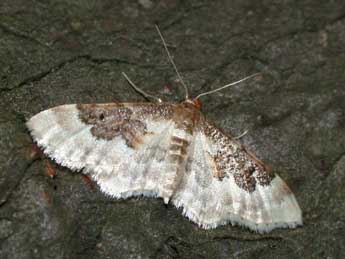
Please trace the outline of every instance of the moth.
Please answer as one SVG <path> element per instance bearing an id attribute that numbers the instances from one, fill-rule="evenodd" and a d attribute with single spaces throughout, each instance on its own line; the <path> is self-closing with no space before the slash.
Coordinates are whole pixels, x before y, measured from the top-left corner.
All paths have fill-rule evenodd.
<path id="1" fill-rule="evenodd" d="M 159 98 L 156 102 L 138 103 L 73 104 L 62 105 L 40 112 L 28 121 L 27 125 L 34 140 L 44 151 L 43 152 L 60 164 L 74 171 L 81 171 L 97 182 L 103 192 L 115 198 L 125 198 L 135 196 L 160 197 L 166 203 L 170 202 L 183 210 L 183 214 L 203 228 L 208 229 L 229 223 L 244 226 L 261 233 L 270 231 L 275 228 L 295 227 L 302 224 L 302 216 L 300 208 L 292 192 L 280 177 L 272 172 L 267 166 L 238 141 L 215 126 L 201 113 L 199 98 L 203 95 L 214 92 L 247 79 L 248 77 L 220 88 L 199 95 L 195 98 L 189 98 L 186 86 L 186 99 L 180 103 L 162 102 Z M 158 32 L 163 42 L 170 60 L 182 82 L 181 78 L 160 32 L 157 27 Z M 151 96 L 135 86 L 124 73 L 124 75 L 132 86 L 147 97 Z"/>

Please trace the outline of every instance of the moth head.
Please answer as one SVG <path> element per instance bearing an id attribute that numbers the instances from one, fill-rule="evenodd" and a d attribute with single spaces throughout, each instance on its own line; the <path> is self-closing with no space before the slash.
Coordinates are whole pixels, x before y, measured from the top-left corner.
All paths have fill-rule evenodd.
<path id="1" fill-rule="evenodd" d="M 200 110 L 202 106 L 201 101 L 198 99 L 187 99 L 183 102 L 186 103 L 187 103 L 191 105 L 197 109 Z"/>

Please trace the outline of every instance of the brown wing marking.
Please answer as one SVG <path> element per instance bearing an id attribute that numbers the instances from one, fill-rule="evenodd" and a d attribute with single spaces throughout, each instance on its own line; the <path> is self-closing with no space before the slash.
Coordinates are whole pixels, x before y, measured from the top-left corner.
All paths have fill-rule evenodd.
<path id="1" fill-rule="evenodd" d="M 147 131 L 147 127 L 145 120 L 149 117 L 152 119 L 170 119 L 172 115 L 172 105 L 166 104 L 142 103 L 113 103 L 111 104 L 78 104 L 77 108 L 79 111 L 79 117 L 82 122 L 89 125 L 93 125 L 90 130 L 92 135 L 98 139 L 111 140 L 117 136 L 121 136 L 129 147 L 136 149 L 143 143 L 143 136 L 150 133 Z"/>
<path id="2" fill-rule="evenodd" d="M 220 180 L 228 176 L 232 176 L 236 184 L 242 189 L 250 193 L 255 191 L 257 184 L 264 186 L 265 185 L 269 185 L 275 176 L 272 172 L 269 166 L 267 166 L 243 145 L 210 123 L 205 120 L 202 128 L 206 136 L 217 146 L 217 150 L 210 155 L 214 169 L 213 175 Z"/>

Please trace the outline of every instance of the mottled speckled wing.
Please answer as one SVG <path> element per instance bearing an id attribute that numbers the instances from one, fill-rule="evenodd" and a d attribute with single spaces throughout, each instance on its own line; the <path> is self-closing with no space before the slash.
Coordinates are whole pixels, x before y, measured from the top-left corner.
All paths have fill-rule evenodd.
<path id="1" fill-rule="evenodd" d="M 260 161 L 240 144 L 206 121 L 202 113 L 187 101 L 180 104 L 158 103 L 125 103 L 70 105 L 63 105 L 41 112 L 30 119 L 27 124 L 34 139 L 43 150 L 58 163 L 73 170 L 82 170 L 96 180 L 102 191 L 114 197 L 121 198 L 138 195 L 163 197 L 165 204 L 170 200 L 178 207 L 183 207 L 184 214 L 193 221 L 205 228 L 212 228 L 228 223 L 243 225 L 260 232 L 267 232 L 277 227 L 294 227 L 302 224 L 301 211 L 292 192 L 278 176 L 270 173 Z"/>
<path id="2" fill-rule="evenodd" d="M 162 188 L 165 175 L 161 173 L 167 171 L 166 157 L 174 124 L 171 118 L 175 104 L 131 103 L 111 103 L 109 104 L 97 104 L 63 105 L 43 111 L 31 118 L 27 123 L 33 138 L 44 151 L 48 155 L 58 163 L 73 170 L 82 170 L 98 182 L 102 191 L 117 198 L 123 198 L 134 195 L 158 196 L 162 197 Z"/>
<path id="3" fill-rule="evenodd" d="M 194 131 L 193 142 L 186 166 L 186 174 L 181 181 L 180 185 L 172 200 L 177 207 L 183 207 L 183 211 L 186 216 L 204 228 L 213 228 L 228 223 L 246 226 L 253 230 L 260 232 L 267 232 L 277 227 L 295 227 L 302 224 L 301 211 L 294 195 L 278 175 L 270 173 L 260 161 L 240 144 L 225 134 L 203 118 Z"/>

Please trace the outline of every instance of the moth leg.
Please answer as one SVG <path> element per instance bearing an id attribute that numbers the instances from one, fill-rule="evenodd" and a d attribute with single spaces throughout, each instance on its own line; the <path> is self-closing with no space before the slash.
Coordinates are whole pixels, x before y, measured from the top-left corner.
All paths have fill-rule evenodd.
<path id="1" fill-rule="evenodd" d="M 233 138 L 233 139 L 237 140 L 241 138 L 246 135 L 249 131 L 250 130 L 245 130 L 244 132 L 237 136 Z"/>

